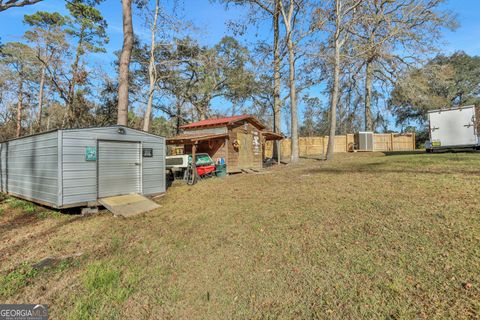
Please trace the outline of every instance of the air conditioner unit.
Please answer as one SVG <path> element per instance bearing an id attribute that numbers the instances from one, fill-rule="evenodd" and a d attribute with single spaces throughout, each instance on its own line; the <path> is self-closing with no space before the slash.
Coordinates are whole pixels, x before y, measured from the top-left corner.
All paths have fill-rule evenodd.
<path id="1" fill-rule="evenodd" d="M 374 151 L 374 133 L 372 132 L 358 132 L 355 136 L 355 149 L 358 151 Z"/>

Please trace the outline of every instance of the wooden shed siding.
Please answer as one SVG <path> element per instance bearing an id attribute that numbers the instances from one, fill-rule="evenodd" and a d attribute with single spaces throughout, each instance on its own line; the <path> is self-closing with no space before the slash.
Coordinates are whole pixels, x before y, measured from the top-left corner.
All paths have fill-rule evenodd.
<path id="1" fill-rule="evenodd" d="M 218 139 L 216 140 L 199 142 L 197 146 L 196 153 L 205 153 L 209 154 L 211 158 L 215 161 L 219 158 L 224 158 L 226 161 L 228 154 L 227 149 L 228 139 Z M 192 153 L 192 145 L 184 145 L 184 151 L 187 155 Z"/>
<path id="2" fill-rule="evenodd" d="M 220 127 L 200 128 L 193 128 L 185 130 L 185 133 L 188 134 L 208 134 L 206 133 L 218 134 L 227 133 L 227 127 L 225 126 L 220 126 Z"/>
<path id="3" fill-rule="evenodd" d="M 248 168 L 261 168 L 263 165 L 263 145 L 262 140 L 261 131 L 259 130 L 248 121 L 247 124 L 246 131 L 244 124 L 238 124 L 234 126 L 229 126 L 229 133 L 228 154 L 228 158 L 227 169 L 228 173 L 239 172 L 243 169 Z M 239 162 L 239 152 L 234 147 L 233 143 L 237 138 L 237 133 L 242 133 L 253 134 L 254 131 L 259 133 L 260 141 L 260 147 L 258 155 L 253 155 L 251 162 L 245 165 L 241 166 Z M 253 148 L 253 145 L 251 145 L 247 148 Z"/>

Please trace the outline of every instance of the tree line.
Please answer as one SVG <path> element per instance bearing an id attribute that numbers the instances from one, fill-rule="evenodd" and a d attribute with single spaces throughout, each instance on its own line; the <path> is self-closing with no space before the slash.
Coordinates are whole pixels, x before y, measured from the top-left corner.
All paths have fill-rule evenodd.
<path id="1" fill-rule="evenodd" d="M 243 112 L 253 114 L 265 121 L 274 132 L 287 131 L 292 140 L 292 162 L 299 160 L 298 135 L 333 134 L 361 131 L 386 130 L 392 113 L 398 125 L 424 126 L 427 110 L 477 102 L 479 91 L 478 73 L 480 69 L 479 58 L 459 52 L 447 57 L 441 51 L 443 30 L 458 28 L 455 14 L 443 8 L 444 0 L 215 0 L 230 10 L 242 7 L 248 15 L 229 22 L 231 34 L 212 46 L 201 45 L 195 38 L 197 27 L 179 16 L 174 8 L 180 3 L 161 0 L 122 0 L 123 45 L 116 54 L 114 65 L 118 77 L 91 62 L 90 56 L 104 52 L 107 41 L 107 23 L 98 8 L 100 0 L 74 0 L 66 2 L 67 16 L 54 12 L 39 12 L 24 16 L 23 22 L 28 28 L 21 41 L 2 43 L 0 50 L 0 91 L 2 139 L 58 128 L 116 124 L 125 125 L 164 135 L 177 134 L 182 123 L 217 116 Z M 0 1 L 0 11 L 31 4 L 39 1 Z M 133 18 L 142 20 L 149 36 L 138 37 L 133 28 Z M 333 159 L 334 139 L 329 139 L 327 159 Z M 303 124 L 298 121 L 298 104 L 304 105 Z M 214 109 L 217 104 L 226 104 L 229 108 Z"/>

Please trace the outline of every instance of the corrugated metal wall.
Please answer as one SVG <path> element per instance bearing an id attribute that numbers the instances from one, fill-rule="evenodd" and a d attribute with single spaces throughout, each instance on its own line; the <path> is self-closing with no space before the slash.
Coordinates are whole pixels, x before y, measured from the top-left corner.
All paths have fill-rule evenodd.
<path id="1" fill-rule="evenodd" d="M 165 175 L 165 163 L 166 149 L 165 138 L 157 139 L 159 138 L 144 140 L 143 145 L 144 148 L 153 148 L 153 157 L 149 158 L 143 158 L 142 163 L 143 195 L 149 195 L 161 193 L 166 192 Z"/>
<path id="2" fill-rule="evenodd" d="M 0 144 L 0 184 L 2 192 L 9 193 L 56 206 L 58 202 L 58 131 L 32 136 L 10 141 Z"/>
<path id="3" fill-rule="evenodd" d="M 97 201 L 97 161 L 86 161 L 85 158 L 86 147 L 97 147 L 97 140 L 126 141 L 139 141 L 143 143 L 143 148 L 153 148 L 153 157 L 149 158 L 142 158 L 143 195 L 150 195 L 165 192 L 165 139 L 160 137 L 125 128 L 125 134 L 119 134 L 116 127 L 109 127 L 105 128 L 96 128 L 72 130 L 63 130 L 63 140 L 63 205 L 69 205 L 77 203 Z"/>
<path id="4" fill-rule="evenodd" d="M 97 200 L 97 161 L 86 161 L 86 147 L 97 147 L 97 141 L 133 141 L 142 143 L 143 148 L 153 148 L 153 157 L 140 157 L 141 164 L 142 189 L 144 196 L 166 192 L 165 177 L 165 138 L 152 135 L 123 127 L 125 134 L 118 134 L 118 127 L 106 127 L 69 130 L 62 130 L 21 138 L 0 144 L 0 191 L 8 193 L 57 207 L 80 205 Z M 119 170 L 118 175 L 125 174 Z"/>

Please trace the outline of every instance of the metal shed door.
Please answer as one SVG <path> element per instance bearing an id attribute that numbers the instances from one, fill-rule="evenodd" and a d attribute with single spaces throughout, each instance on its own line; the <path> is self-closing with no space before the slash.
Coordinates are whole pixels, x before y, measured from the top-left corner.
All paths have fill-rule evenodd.
<path id="1" fill-rule="evenodd" d="M 141 193 L 141 160 L 140 156 L 141 148 L 141 144 L 136 142 L 127 142 L 99 141 L 98 148 L 98 197 L 101 198 L 112 196 L 136 193 Z"/>

